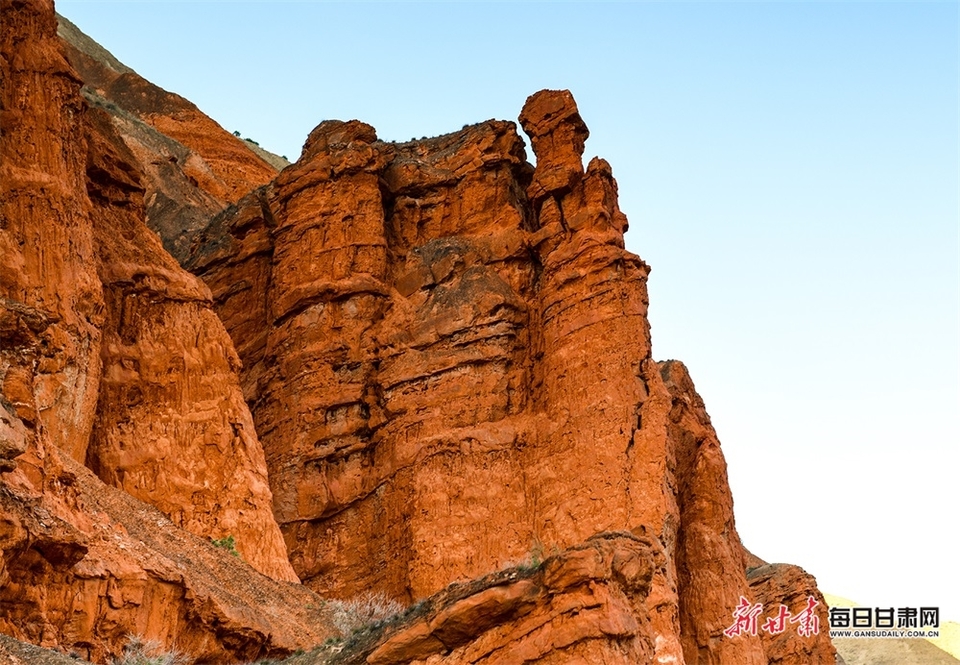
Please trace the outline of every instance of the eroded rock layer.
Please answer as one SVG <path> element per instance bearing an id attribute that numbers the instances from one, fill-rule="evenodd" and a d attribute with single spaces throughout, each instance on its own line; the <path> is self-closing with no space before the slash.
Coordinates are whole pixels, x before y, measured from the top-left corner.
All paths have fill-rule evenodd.
<path id="1" fill-rule="evenodd" d="M 834 653 L 825 637 L 725 635 L 740 598 L 796 611 L 816 591 L 814 581 L 796 568 L 753 567 L 748 580 L 719 442 L 685 367 L 653 361 L 647 316 L 646 265 L 623 247 L 626 224 L 609 163 L 581 160 L 588 131 L 568 91 L 541 91 L 527 100 L 519 117 L 538 159 L 532 167 L 514 123 L 491 120 L 449 135 L 401 145 L 382 141 L 362 122 L 325 121 L 309 135 L 299 162 L 278 174 L 189 103 L 144 81 L 67 24 L 60 27 L 75 74 L 63 56 L 50 1 L 1 0 L 4 23 L 0 44 L 0 251 L 0 632 L 102 662 L 118 653 L 131 632 L 212 663 L 279 655 L 317 644 L 331 633 L 314 591 L 346 599 L 371 588 L 419 605 L 368 642 L 328 655 L 341 662 L 831 663 Z M 234 542 L 243 561 L 210 544 L 211 537 Z"/>
<path id="2" fill-rule="evenodd" d="M 143 191 L 133 157 L 105 113 L 93 109 L 88 115 L 90 129 L 87 185 L 92 207 L 95 245 L 105 304 L 102 331 L 102 375 L 95 423 L 85 461 L 101 479 L 160 509 L 179 526 L 212 539 L 233 538 L 241 555 L 260 571 L 277 579 L 297 581 L 273 515 L 264 457 L 237 379 L 239 362 L 230 339 L 212 309 L 208 287 L 181 268 L 162 247 L 159 238 L 144 225 Z"/>
<path id="3" fill-rule="evenodd" d="M 507 663 L 581 663 L 627 664 L 653 662 L 655 637 L 643 607 L 656 568 L 664 563 L 647 540 L 628 534 L 603 534 L 548 559 L 541 564 L 507 570 L 464 585 L 455 585 L 425 602 L 422 607 L 370 639 L 362 635 L 347 644 L 343 652 L 329 660 L 334 663 L 367 663 L 371 665 Z"/>
<path id="4" fill-rule="evenodd" d="M 602 532 L 630 530 L 662 558 L 641 601 L 655 658 L 692 663 L 766 663 L 759 636 L 723 637 L 741 596 L 753 597 L 744 572 L 746 558 L 735 529 L 723 455 L 702 402 L 682 364 L 653 362 L 647 318 L 646 265 L 622 246 L 627 221 L 617 204 L 617 189 L 609 164 L 595 157 L 584 170 L 581 158 L 588 131 L 568 91 L 544 91 L 529 98 L 519 118 L 537 154 L 537 168 L 530 166 L 514 123 L 489 121 L 446 136 L 403 144 L 379 142 L 373 128 L 359 121 L 322 123 L 310 134 L 299 161 L 193 236 L 188 267 L 205 280 L 243 361 L 242 382 L 266 454 L 275 508 L 296 571 L 311 589 L 347 598 L 373 586 L 405 601 L 424 598 L 454 581 L 472 579 L 528 557 L 532 551 L 562 551 Z"/>
<path id="5" fill-rule="evenodd" d="M 801 615 L 811 599 L 818 604 L 814 608 L 820 630 L 816 635 L 799 635 L 796 630 L 788 630 L 775 634 L 768 631 L 760 631 L 769 665 L 797 665 L 832 662 L 837 657 L 837 653 L 828 636 L 829 624 L 829 608 L 813 577 L 798 566 L 787 564 L 768 564 L 758 561 L 761 565 L 748 568 L 748 578 L 753 598 L 765 608 L 768 615 L 775 614 L 782 604 L 794 616 Z"/>
<path id="6" fill-rule="evenodd" d="M 128 634 L 143 634 L 188 648 L 208 663 L 287 652 L 308 640 L 321 638 L 322 623 L 301 608 L 315 596 L 301 587 L 272 581 L 209 543 L 208 538 L 247 533 L 250 543 L 237 542 L 248 562 L 279 579 L 295 580 L 272 511 L 262 452 L 240 391 L 232 343 L 212 311 L 208 288 L 181 269 L 143 224 L 143 190 L 138 169 L 105 117 L 88 113 L 77 78 L 60 51 L 52 2 L 3 0 L 0 39 L 0 247 L 3 259 L 0 291 L 0 630 L 20 639 L 73 651 L 100 661 L 118 654 Z M 86 461 L 112 483 L 156 504 L 197 539 L 129 495 L 113 490 L 79 464 Z"/>
<path id="7" fill-rule="evenodd" d="M 120 655 L 132 634 L 160 643 L 165 651 L 176 650 L 201 663 L 245 662 L 260 657 L 286 655 L 303 646 L 320 643 L 331 632 L 317 597 L 302 585 L 274 581 L 259 574 L 239 558 L 181 530 L 158 511 L 120 491 L 105 486 L 85 468 L 53 450 L 19 457 L 18 470 L 5 474 L 0 492 L 0 523 L 2 530 L 0 569 L 0 631 L 23 641 L 76 654 L 100 664 Z"/>
<path id="8" fill-rule="evenodd" d="M 85 180 L 86 139 L 81 119 L 86 105 L 77 94 L 80 82 L 60 54 L 51 14 L 32 3 L 4 3 L 0 44 L 0 127 L 0 332 L 3 342 L 0 346 L 0 410 L 3 458 L 13 459 L 41 436 L 76 459 L 83 460 L 92 426 L 100 372 L 99 358 L 104 304 L 97 273 Z"/>
<path id="9" fill-rule="evenodd" d="M 192 103 L 147 81 L 115 58 L 66 19 L 58 16 L 58 32 L 64 53 L 84 84 L 83 95 L 89 104 L 107 113 L 120 136 L 134 155 L 142 173 L 148 226 L 162 233 L 166 249 L 178 259 L 184 258 L 188 249 L 184 242 L 191 231 L 203 225 L 213 216 L 254 188 L 269 182 L 286 162 L 227 132 Z"/>

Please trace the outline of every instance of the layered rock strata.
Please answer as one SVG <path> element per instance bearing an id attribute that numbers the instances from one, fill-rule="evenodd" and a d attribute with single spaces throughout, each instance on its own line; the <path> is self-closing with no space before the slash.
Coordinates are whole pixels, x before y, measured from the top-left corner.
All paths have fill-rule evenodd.
<path id="1" fill-rule="evenodd" d="M 341 653 L 329 659 L 332 663 L 382 665 L 460 663 L 637 663 L 652 662 L 656 640 L 643 608 L 655 569 L 663 564 L 647 540 L 628 534 L 607 534 L 598 535 L 585 543 L 548 559 L 494 574 L 468 584 L 456 585 L 433 597 L 372 638 L 363 634 L 355 636 Z"/>
<path id="2" fill-rule="evenodd" d="M 272 581 L 209 543 L 208 538 L 235 534 L 245 560 L 278 579 L 295 580 L 272 512 L 262 453 L 239 388 L 232 344 L 212 311 L 208 288 L 178 267 L 143 224 L 143 189 L 136 164 L 104 116 L 88 115 L 78 79 L 60 51 L 52 2 L 4 0 L 0 6 L 4 24 L 0 41 L 0 255 L 0 569 L 0 630 L 19 638 L 101 660 L 118 653 L 130 632 L 184 646 L 209 663 L 288 652 L 303 643 L 322 638 L 322 620 L 302 608 L 317 598 L 303 587 Z M 79 464 L 85 461 L 113 483 L 160 506 L 177 525 L 132 497 L 111 489 Z M 199 540 L 176 525 L 195 531 Z"/>
<path id="3" fill-rule="evenodd" d="M 581 165 L 587 129 L 567 91 L 544 91 L 529 98 L 519 118 L 537 154 L 537 168 L 529 165 L 514 123 L 490 121 L 436 139 L 400 144 L 379 141 L 373 128 L 358 121 L 321 123 L 308 138 L 299 162 L 195 234 L 188 266 L 206 281 L 243 362 L 242 383 L 265 450 L 277 516 L 297 572 L 312 589 L 346 598 L 372 586 L 407 601 L 426 597 L 453 581 L 471 579 L 523 559 L 532 551 L 562 551 L 602 532 L 628 530 L 647 541 L 661 561 L 641 602 L 656 658 L 686 662 L 766 663 L 759 636 L 724 637 L 740 597 L 751 597 L 719 443 L 687 372 L 680 363 L 653 361 L 647 320 L 646 265 L 622 246 L 627 221 L 617 204 L 617 189 L 609 164 L 598 158 Z"/>
<path id="4" fill-rule="evenodd" d="M 293 582 L 299 574 L 311 589 L 345 599 L 373 587 L 404 601 L 426 601 L 369 641 L 331 656 L 342 662 L 659 662 L 696 663 L 833 662 L 826 637 L 724 635 L 740 598 L 795 610 L 816 585 L 792 568 L 745 568 L 719 443 L 687 371 L 679 362 L 654 362 L 646 314 L 648 266 L 622 246 L 626 227 L 610 166 L 602 159 L 581 162 L 588 131 L 569 92 L 544 90 L 528 99 L 519 118 L 538 158 L 531 167 L 514 123 L 490 121 L 436 139 L 400 144 L 382 142 L 364 122 L 325 121 L 310 134 L 298 163 L 278 174 L 188 102 L 152 86 L 62 22 L 67 51 L 87 87 L 63 58 L 50 2 L 3 0 L 0 117 L 0 250 L 0 632 L 102 662 L 119 653 L 129 633 L 141 634 L 209 663 L 279 655 L 320 642 L 331 632 L 316 595 Z M 262 576 L 208 540 L 232 535 L 243 559 L 278 582 Z M 164 246 L 204 280 L 185 273 L 143 222 L 159 231 Z"/>

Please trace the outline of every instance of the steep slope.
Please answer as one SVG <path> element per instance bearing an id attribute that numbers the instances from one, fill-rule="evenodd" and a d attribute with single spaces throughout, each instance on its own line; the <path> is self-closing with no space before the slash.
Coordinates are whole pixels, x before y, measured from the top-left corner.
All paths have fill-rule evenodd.
<path id="1" fill-rule="evenodd" d="M 302 586 L 273 581 L 208 542 L 232 528 L 250 529 L 249 545 L 240 548 L 249 562 L 280 579 L 294 580 L 270 506 L 263 459 L 231 362 L 236 363 L 228 336 L 213 314 L 206 287 L 178 267 L 142 223 L 143 205 L 139 173 L 104 117 L 88 113 L 77 78 L 60 51 L 52 2 L 4 0 L 0 8 L 5 26 L 0 36 L 0 246 L 3 258 L 0 291 L 0 630 L 23 640 L 70 650 L 99 661 L 118 653 L 130 632 L 184 647 L 209 662 L 287 653 L 303 644 L 321 641 L 327 630 L 317 614 L 304 608 L 318 599 Z M 160 505 L 174 521 L 203 537 L 193 536 L 132 497 L 108 487 L 83 467 L 84 460 L 118 484 Z"/>
<path id="2" fill-rule="evenodd" d="M 20 457 L 18 470 L 4 474 L 0 488 L 0 522 L 3 526 L 2 555 L 0 562 L 0 632 L 31 643 L 75 653 L 99 664 L 120 654 L 130 635 L 139 635 L 190 655 L 200 662 L 227 663 L 288 654 L 299 648 L 320 643 L 333 631 L 320 609 L 321 600 L 301 585 L 278 582 L 257 573 L 243 561 L 178 528 L 156 510 L 119 491 L 105 486 L 85 468 L 52 450 L 38 451 Z"/>
<path id="3" fill-rule="evenodd" d="M 70 656 L 51 650 L 41 648 L 31 644 L 17 640 L 6 635 L 0 633 L 0 661 L 6 665 L 81 665 L 87 661 L 80 661 L 76 656 Z"/>
<path id="4" fill-rule="evenodd" d="M 104 112 L 87 113 L 76 76 L 62 57 L 60 41 L 41 32 L 50 28 L 43 12 L 12 6 L 5 9 L 5 35 L 20 29 L 17 19 L 34 22 L 22 28 L 26 40 L 7 42 L 9 74 L 4 76 L 5 111 L 3 217 L 10 222 L 2 231 L 5 261 L 2 281 L 9 331 L 1 352 L 8 359 L 2 388 L 17 418 L 4 419 L 11 431 L 3 446 L 22 451 L 41 426 L 53 446 L 95 469 L 102 478 L 161 508 L 180 525 L 206 537 L 238 536 L 242 553 L 261 571 L 281 579 L 296 580 L 272 515 L 265 465 L 249 412 L 237 387 L 237 361 L 230 341 L 211 309 L 209 289 L 178 266 L 144 225 L 144 176 L 138 160 Z"/>
<path id="5" fill-rule="evenodd" d="M 189 101 L 154 85 L 120 62 L 66 19 L 58 16 L 58 31 L 67 58 L 84 83 L 83 93 L 89 103 L 107 112 L 121 137 L 135 155 L 143 173 L 148 226 L 162 233 L 167 251 L 181 259 L 187 248 L 182 244 L 185 234 L 203 224 L 212 216 L 254 188 L 271 181 L 278 169 L 270 163 L 276 156 L 258 154 L 264 151 L 226 131 Z"/>

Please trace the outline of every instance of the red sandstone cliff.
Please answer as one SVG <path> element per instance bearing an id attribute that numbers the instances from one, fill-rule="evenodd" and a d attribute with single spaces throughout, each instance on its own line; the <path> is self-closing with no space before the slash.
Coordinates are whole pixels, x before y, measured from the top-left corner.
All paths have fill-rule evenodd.
<path id="1" fill-rule="evenodd" d="M 799 568 L 768 568 L 745 572 L 747 556 L 736 533 L 725 463 L 705 409 L 683 364 L 653 361 L 646 312 L 646 265 L 622 246 L 627 224 L 607 162 L 581 162 L 588 131 L 569 92 L 544 91 L 529 98 L 519 117 L 539 162 L 532 168 L 515 124 L 492 120 L 434 140 L 386 144 L 364 123 L 328 121 L 311 133 L 298 163 L 278 174 L 188 102 L 147 83 L 64 23 L 58 44 L 52 4 L 39 0 L 3 0 L 0 196 L 0 526 L 0 632 L 102 661 L 119 650 L 127 633 L 141 633 L 210 663 L 309 649 L 333 633 L 318 598 L 305 587 L 267 579 L 205 541 L 231 535 L 246 561 L 277 580 L 303 580 L 313 591 L 345 599 L 372 587 L 416 605 L 402 616 L 339 645 L 296 658 L 291 662 L 446 663 L 539 662 L 833 663 L 827 636 L 725 637 L 740 597 L 797 611 L 816 586 Z M 185 273 L 168 251 L 203 279 Z"/>
<path id="2" fill-rule="evenodd" d="M 58 16 L 58 30 L 65 55 L 84 83 L 82 93 L 89 104 L 106 112 L 120 137 L 134 155 L 141 170 L 148 225 L 164 237 L 166 250 L 181 260 L 184 256 L 183 237 L 252 189 L 269 182 L 278 170 L 264 159 L 279 163 L 286 162 L 275 156 L 254 154 L 253 146 L 226 131 L 189 101 L 154 85 L 121 63 L 67 20 Z"/>
<path id="3" fill-rule="evenodd" d="M 243 361 L 242 380 L 266 454 L 277 514 L 296 570 L 308 587 L 345 598 L 372 586 L 408 602 L 529 557 L 532 551 L 563 551 L 603 532 L 629 532 L 643 539 L 652 563 L 649 588 L 632 599 L 644 630 L 628 633 L 643 643 L 622 662 L 635 662 L 648 646 L 659 662 L 760 663 L 768 660 L 759 637 L 724 638 L 740 596 L 752 597 L 718 441 L 685 367 L 652 361 L 646 310 L 646 264 L 622 248 L 627 221 L 619 207 L 609 164 L 595 158 L 584 171 L 581 159 L 587 130 L 569 93 L 544 91 L 530 98 L 519 116 L 537 154 L 537 169 L 529 166 L 514 123 L 491 121 L 434 139 L 397 145 L 378 141 L 373 128 L 359 122 L 326 121 L 311 133 L 298 162 L 197 233 L 188 266 L 206 280 Z M 596 635 L 585 630 L 543 659 L 575 658 Z M 825 637 L 813 640 L 826 663 L 833 652 Z"/>
<path id="4" fill-rule="evenodd" d="M 238 535 L 239 549 L 248 563 L 279 580 L 296 580 L 273 516 L 262 451 L 240 392 L 232 344 L 212 310 L 208 288 L 180 268 L 143 224 L 141 171 L 104 116 L 87 112 L 77 77 L 62 56 L 51 2 L 2 2 L 3 31 L 0 40 L 0 245 L 3 261 L 0 277 L 0 506 L 0 630 L 39 644 L 75 650 L 100 660 L 119 651 L 128 633 L 141 633 L 187 646 L 212 662 L 289 651 L 324 634 L 323 622 L 302 607 L 315 597 L 300 586 L 276 583 L 209 544 L 208 538 Z M 110 482 L 158 506 L 175 524 L 127 495 L 113 491 L 79 464 L 85 461 Z M 177 525 L 204 537 L 199 541 Z"/>
<path id="5" fill-rule="evenodd" d="M 178 266 L 144 225 L 142 177 L 135 160 L 102 112 L 86 113 L 77 78 L 62 56 L 48 7 L 14 3 L 4 7 L 5 58 L 2 209 L 5 268 L 2 289 L 10 334 L 5 335 L 3 393 L 12 410 L 4 421 L 12 433 L 5 445 L 16 451 L 46 443 L 87 464 L 106 481 L 156 505 L 180 525 L 200 535 L 218 538 L 245 531 L 240 550 L 262 571 L 282 579 L 295 580 L 273 518 L 262 453 L 236 379 L 236 358 L 230 341 L 212 310 L 208 288 Z"/>

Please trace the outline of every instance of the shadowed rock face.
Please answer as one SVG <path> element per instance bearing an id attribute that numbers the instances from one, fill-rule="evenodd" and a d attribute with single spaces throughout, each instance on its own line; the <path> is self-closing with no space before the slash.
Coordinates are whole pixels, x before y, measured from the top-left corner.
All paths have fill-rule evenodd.
<path id="1" fill-rule="evenodd" d="M 212 310 L 208 287 L 181 268 L 162 247 L 159 238 L 144 225 L 143 191 L 134 158 L 104 112 L 91 109 L 87 186 L 91 201 L 96 252 L 105 305 L 101 355 L 102 369 L 96 418 L 85 462 L 101 479 L 160 509 L 177 525 L 199 535 L 217 539 L 233 536 L 241 555 L 261 572 L 277 579 L 297 582 L 273 515 L 264 457 L 237 379 L 239 362 L 228 335 Z"/>
<path id="2" fill-rule="evenodd" d="M 264 152 L 262 157 L 252 151 L 253 146 L 226 131 L 189 101 L 154 85 L 120 62 L 66 19 L 58 16 L 58 33 L 66 56 L 84 84 L 83 94 L 89 104 L 106 112 L 120 137 L 134 155 L 142 173 L 148 226 L 162 234 L 166 250 L 182 261 L 189 248 L 183 243 L 189 232 L 204 225 L 210 218 L 254 188 L 270 181 L 278 171 L 266 159 L 285 165 L 285 160 Z"/>

